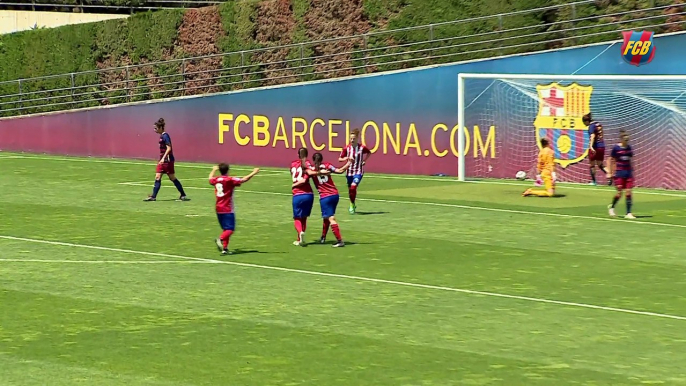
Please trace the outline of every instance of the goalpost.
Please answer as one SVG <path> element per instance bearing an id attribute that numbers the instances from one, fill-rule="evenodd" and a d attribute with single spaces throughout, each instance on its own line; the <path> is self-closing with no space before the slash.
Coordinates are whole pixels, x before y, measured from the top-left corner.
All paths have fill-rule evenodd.
<path id="1" fill-rule="evenodd" d="M 460 181 L 470 178 L 513 178 L 518 171 L 526 171 L 528 176 L 534 175 L 539 139 L 548 138 L 555 153 L 558 180 L 564 182 L 586 183 L 590 182 L 588 154 L 589 137 L 581 116 L 591 112 L 593 120 L 600 122 L 603 126 L 606 145 L 605 165 L 611 149 L 618 141 L 620 130 L 627 130 L 635 155 L 636 183 L 645 187 L 676 189 L 686 189 L 686 75 L 560 75 L 459 73 L 458 78 L 458 176 Z M 495 146 L 495 155 L 476 150 L 479 146 Z M 489 131 L 496 134 L 488 138 L 492 143 L 484 144 L 483 136 Z M 598 170 L 599 184 L 606 180 Z"/>

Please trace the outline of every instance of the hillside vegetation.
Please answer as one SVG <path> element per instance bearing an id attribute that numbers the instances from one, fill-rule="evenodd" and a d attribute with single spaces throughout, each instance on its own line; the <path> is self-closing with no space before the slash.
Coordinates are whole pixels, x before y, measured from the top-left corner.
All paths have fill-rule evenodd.
<path id="1" fill-rule="evenodd" d="M 4 116 L 220 91 L 374 72 L 616 39 L 618 30 L 667 23 L 671 25 L 650 29 L 659 33 L 682 29 L 684 8 L 673 0 L 602 1 L 541 12 L 389 33 L 375 32 L 560 4 L 565 1 L 525 0 L 265 0 L 227 2 L 218 6 L 139 13 L 127 19 L 27 31 L 0 36 L 0 113 Z M 306 42 L 369 33 L 367 38 L 347 39 L 299 45 Z M 663 5 L 671 5 L 658 11 L 623 13 Z M 70 73 L 79 73 L 36 80 L 15 80 Z M 208 55 L 202 59 L 175 60 Z M 231 55 L 212 55 L 234 51 Z M 586 18 L 573 24 L 567 21 Z M 289 44 L 286 48 L 270 48 Z"/>

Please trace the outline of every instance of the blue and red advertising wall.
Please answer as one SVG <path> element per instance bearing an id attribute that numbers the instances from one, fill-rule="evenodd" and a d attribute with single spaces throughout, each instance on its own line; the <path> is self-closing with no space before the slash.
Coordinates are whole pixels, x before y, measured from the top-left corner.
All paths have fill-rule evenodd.
<path id="1" fill-rule="evenodd" d="M 152 128 L 157 118 L 164 117 L 175 147 L 177 161 L 200 161 L 287 167 L 301 145 L 323 153 L 331 161 L 346 143 L 347 133 L 356 128 L 363 130 L 365 142 L 375 153 L 367 171 L 412 174 L 457 173 L 457 139 L 456 135 L 457 109 L 457 74 L 461 72 L 567 74 L 684 74 L 686 34 L 655 38 L 656 56 L 650 64 L 639 67 L 627 65 L 619 55 L 622 42 L 542 53 L 325 82 L 113 107 L 4 119 L 0 120 L 0 149 L 7 151 L 42 152 L 56 154 L 107 157 L 152 158 L 157 157 L 157 137 Z M 508 129 L 494 124 L 478 126 L 466 122 L 468 138 L 466 168 L 468 176 L 478 175 L 475 160 L 491 159 L 495 166 L 508 163 L 497 150 L 508 147 L 500 142 L 505 136 L 500 132 Z M 512 177 L 512 170 L 496 167 L 492 177 Z"/>

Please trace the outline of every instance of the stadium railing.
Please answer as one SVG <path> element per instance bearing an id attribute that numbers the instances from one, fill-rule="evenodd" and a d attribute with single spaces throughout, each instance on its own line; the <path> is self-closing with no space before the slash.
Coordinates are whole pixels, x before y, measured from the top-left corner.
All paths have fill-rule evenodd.
<path id="1" fill-rule="evenodd" d="M 98 106 L 232 90 L 372 73 L 466 60 L 615 40 L 620 39 L 620 30 L 645 29 L 667 33 L 683 24 L 686 2 L 601 15 L 577 17 L 576 6 L 594 2 L 589 0 L 528 10 L 370 33 L 359 35 L 211 55 L 105 69 L 0 82 L 4 92 L 0 96 L 0 116 L 8 116 Z M 532 22 L 522 16 L 554 11 L 570 15 L 569 19 L 543 24 Z M 46 80 L 61 86 L 45 89 Z M 262 60 L 270 56 L 285 59 L 277 60 Z M 474 30 L 486 31 L 477 33 L 464 32 Z"/>
<path id="2" fill-rule="evenodd" d="M 164 0 L 130 0 L 126 1 L 116 0 L 73 0 L 69 1 L 65 0 L 12 0 L 0 2 L 0 9 L 16 9 L 38 11 L 48 11 L 63 10 L 71 12 L 104 12 L 127 13 L 131 14 L 153 10 L 181 8 L 195 8 L 221 4 L 221 3 L 234 0 Z"/>

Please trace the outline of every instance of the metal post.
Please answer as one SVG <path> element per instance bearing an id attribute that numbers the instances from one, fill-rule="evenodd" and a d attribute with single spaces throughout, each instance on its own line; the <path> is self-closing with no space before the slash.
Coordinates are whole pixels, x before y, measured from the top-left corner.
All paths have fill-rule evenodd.
<path id="1" fill-rule="evenodd" d="M 23 99 L 22 85 L 22 81 L 20 78 L 18 81 L 18 86 L 19 102 L 20 102 L 18 106 L 16 107 L 20 108 L 23 108 L 23 103 L 21 103 Z"/>
<path id="2" fill-rule="evenodd" d="M 181 89 L 184 90 L 186 89 L 186 83 L 185 66 L 186 61 L 185 57 L 182 61 L 182 66 L 181 70 L 182 76 L 182 80 Z"/>
<path id="3" fill-rule="evenodd" d="M 575 24 L 574 21 L 576 18 L 576 7 L 574 3 L 571 4 L 571 9 L 572 19 L 570 25 L 571 23 L 571 28 L 574 28 Z M 577 42 L 576 38 L 572 38 L 572 41 L 575 45 Z"/>
<path id="4" fill-rule="evenodd" d="M 368 47 L 368 43 L 369 37 L 366 33 L 364 36 L 363 34 L 363 60 L 365 73 L 368 73 L 368 68 L 367 70 L 368 62 L 367 57 L 368 53 L 367 51 Z"/>
<path id="5" fill-rule="evenodd" d="M 75 107 L 74 100 L 75 82 L 74 73 L 72 73 L 70 74 L 71 86 L 71 92 L 72 108 L 74 108 Z"/>
<path id="6" fill-rule="evenodd" d="M 304 56 L 304 44 L 301 43 L 299 46 L 300 55 L 300 59 L 299 63 L 300 73 L 303 74 L 304 72 L 303 64 Z"/>
<path id="7" fill-rule="evenodd" d="M 464 112 L 464 79 L 461 73 L 458 73 L 458 83 L 457 87 L 458 91 L 458 106 L 457 111 L 458 115 L 457 119 L 458 131 L 458 150 L 459 154 L 458 159 L 458 181 L 465 181 L 465 162 L 466 157 L 465 152 L 465 140 L 464 131 L 465 127 Z"/>
<path id="8" fill-rule="evenodd" d="M 125 69 L 126 79 L 126 84 L 125 88 L 127 95 L 127 101 L 130 102 L 131 102 L 132 96 L 130 81 L 130 69 L 128 65 L 127 65 Z"/>
<path id="9" fill-rule="evenodd" d="M 429 27 L 429 40 L 432 41 L 434 40 L 434 28 L 433 30 L 434 25 L 432 24 L 430 24 Z"/>
<path id="10" fill-rule="evenodd" d="M 499 52 L 500 55 L 503 55 L 502 47 L 503 43 L 502 40 L 499 40 L 502 38 L 503 22 L 503 18 L 502 14 L 499 14 L 498 17 L 498 35 L 499 41 L 498 45 L 500 49 Z"/>

